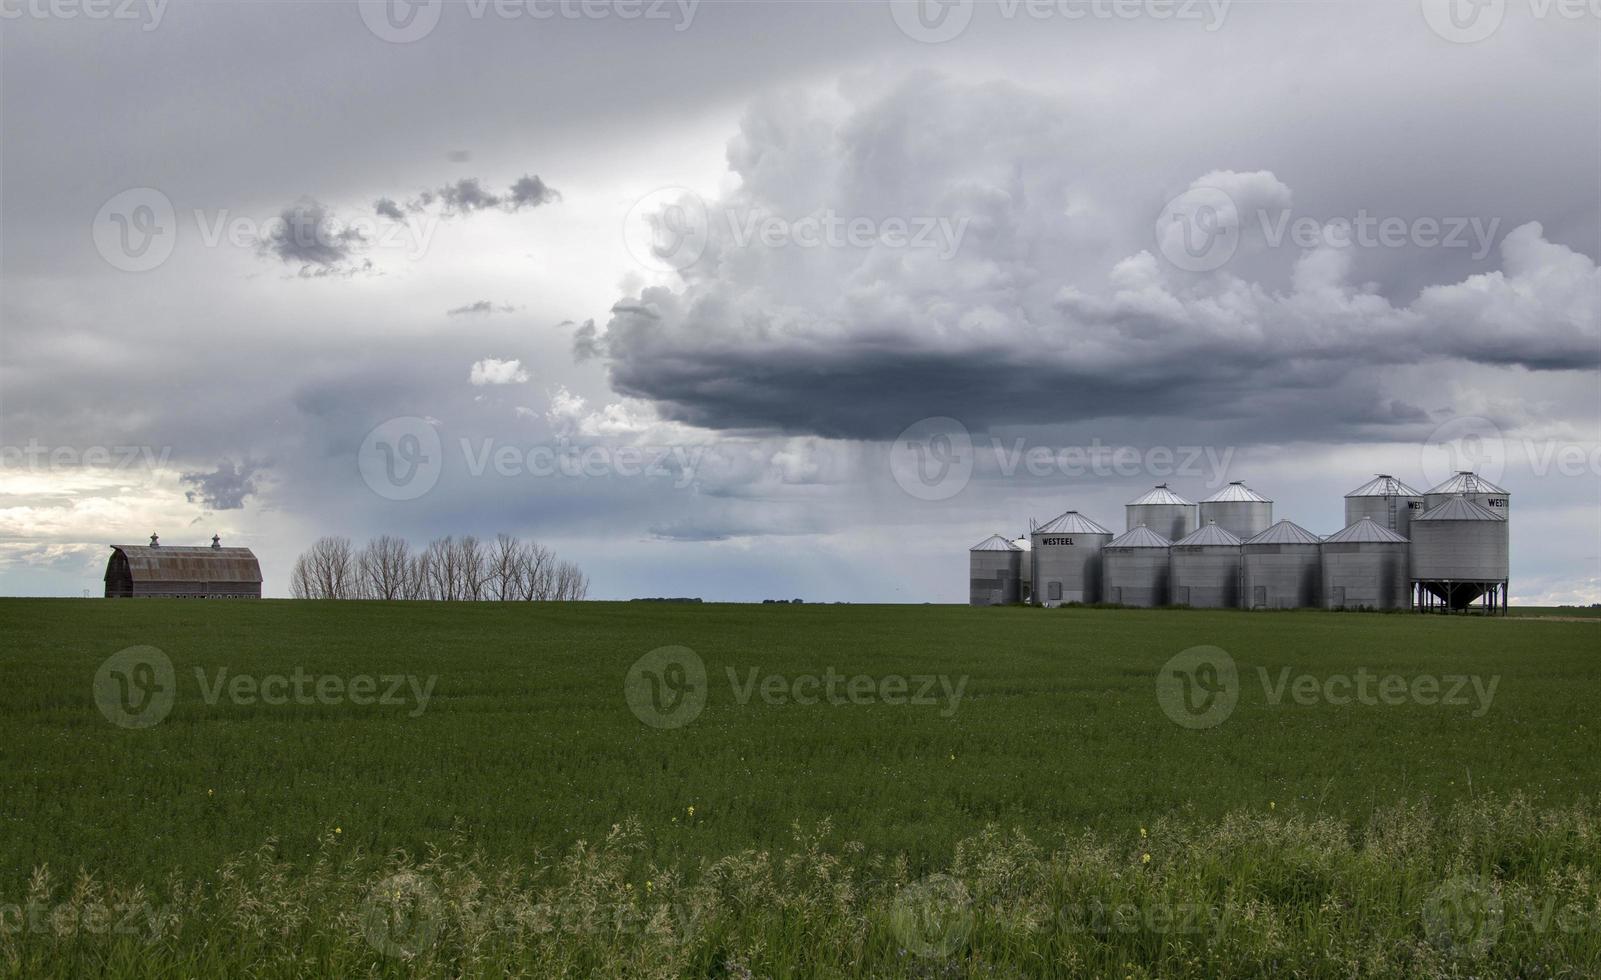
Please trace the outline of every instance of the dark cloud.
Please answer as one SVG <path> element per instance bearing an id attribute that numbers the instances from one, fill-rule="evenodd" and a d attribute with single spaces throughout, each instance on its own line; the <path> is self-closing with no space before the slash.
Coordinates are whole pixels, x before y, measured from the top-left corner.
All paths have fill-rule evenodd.
<path id="1" fill-rule="evenodd" d="M 447 316 L 486 315 L 497 313 L 514 313 L 519 308 L 509 303 L 495 304 L 488 300 L 481 300 L 445 311 Z"/>
<path id="2" fill-rule="evenodd" d="M 602 352 L 599 341 L 595 321 L 587 318 L 582 324 L 578 325 L 574 332 L 573 341 L 573 354 L 575 361 L 582 362 L 601 356 Z"/>
<path id="3" fill-rule="evenodd" d="M 1601 276 L 1592 257 L 1548 240 L 1536 221 L 1516 226 L 1500 240 L 1498 269 L 1423 287 L 1409 303 L 1387 297 L 1354 275 L 1357 246 L 1303 248 L 1271 240 L 1252 218 L 1242 218 L 1237 256 L 1196 272 L 1178 267 L 1174 240 L 1156 238 L 1151 220 L 1162 202 L 1130 210 L 1118 206 L 1116 174 L 1093 182 L 1080 165 L 1082 138 L 1063 105 L 1017 87 L 917 77 L 853 108 L 812 111 L 780 99 L 752 109 L 729 151 L 737 188 L 709 206 L 706 248 L 672 286 L 651 286 L 617 300 L 603 337 L 575 337 L 575 355 L 603 350 L 616 391 L 655 402 L 669 418 L 714 429 L 762 429 L 850 438 L 885 439 L 920 417 L 953 416 L 972 428 L 1159 417 L 1214 421 L 1251 417 L 1263 441 L 1291 432 L 1327 439 L 1427 418 L 1384 383 L 1386 369 L 1461 361 L 1520 370 L 1590 371 L 1601 365 Z M 844 245 L 741 236 L 744 216 L 804 217 L 822 212 L 931 229 L 928 248 L 876 239 Z M 1162 194 L 1222 192 L 1241 215 L 1280 214 L 1293 203 L 1292 190 L 1269 170 L 1207 172 Z M 1129 251 L 1107 253 L 1109 235 L 1135 243 Z M 1088 231 L 1069 203 L 1101 222 Z"/>
<path id="4" fill-rule="evenodd" d="M 417 213 L 439 203 L 444 217 L 463 216 L 487 210 L 515 213 L 527 208 L 534 208 L 560 199 L 560 194 L 551 188 L 537 175 L 523 175 L 505 192 L 497 192 L 486 189 L 478 177 L 464 177 L 435 189 L 425 189 L 403 205 L 386 196 L 375 202 L 374 209 L 377 214 L 398 221 L 404 221 L 407 213 Z"/>
<path id="5" fill-rule="evenodd" d="M 196 488 L 185 492 L 186 499 L 191 503 L 200 503 L 209 510 L 228 510 L 243 509 L 246 498 L 258 492 L 254 476 L 261 470 L 261 465 L 248 461 L 237 463 L 225 459 L 220 462 L 215 471 L 208 473 L 203 471 L 180 474 L 181 482 Z"/>
<path id="6" fill-rule="evenodd" d="M 358 228 L 344 225 L 329 208 L 311 199 L 303 200 L 285 208 L 257 242 L 257 253 L 265 258 L 276 258 L 288 265 L 300 264 L 298 274 L 304 277 L 344 276 L 372 270 L 371 261 L 353 262 L 354 254 L 370 245 L 366 237 Z"/>

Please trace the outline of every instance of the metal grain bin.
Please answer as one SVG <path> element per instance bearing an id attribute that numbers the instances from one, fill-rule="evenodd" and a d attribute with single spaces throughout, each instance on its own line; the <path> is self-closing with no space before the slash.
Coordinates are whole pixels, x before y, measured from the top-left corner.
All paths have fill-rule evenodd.
<path id="1" fill-rule="evenodd" d="M 1322 573 L 1325 607 L 1331 609 L 1404 609 L 1410 606 L 1410 581 L 1408 577 L 1410 544 L 1406 538 L 1382 526 L 1371 518 L 1364 517 L 1322 541 Z"/>
<path id="2" fill-rule="evenodd" d="M 1288 520 L 1282 520 L 1245 542 L 1242 547 L 1243 585 L 1243 605 L 1251 609 L 1315 608 L 1321 606 L 1321 538 Z"/>
<path id="3" fill-rule="evenodd" d="M 1170 583 L 1172 604 L 1201 608 L 1238 608 L 1242 570 L 1241 539 L 1215 522 L 1210 522 L 1175 543 L 1170 550 Z"/>
<path id="4" fill-rule="evenodd" d="M 1509 521 L 1465 496 L 1457 496 L 1440 503 L 1413 521 L 1411 580 L 1452 609 L 1462 609 L 1487 592 L 1502 591 L 1509 577 Z"/>
<path id="5" fill-rule="evenodd" d="M 1175 541 L 1194 531 L 1199 525 L 1197 504 L 1171 491 L 1165 483 L 1159 485 L 1125 505 L 1127 531 L 1143 525 L 1158 534 Z"/>
<path id="6" fill-rule="evenodd" d="M 1138 525 L 1108 543 L 1103 549 L 1104 597 L 1107 602 L 1136 607 L 1153 607 L 1167 604 L 1169 592 L 1171 540 L 1143 525 Z"/>
<path id="7" fill-rule="evenodd" d="M 1021 602 L 1022 562 L 1023 552 L 1009 540 L 997 534 L 970 548 L 970 605 L 980 606 L 1009 604 Z"/>
<path id="8" fill-rule="evenodd" d="M 1456 497 L 1463 497 L 1489 510 L 1495 515 L 1504 519 L 1509 516 L 1509 493 L 1470 471 L 1460 471 L 1454 476 L 1425 492 L 1424 497 L 1425 511 L 1430 510 Z"/>
<path id="9" fill-rule="evenodd" d="M 1259 495 L 1240 481 L 1234 481 L 1199 503 L 1199 521 L 1202 528 L 1212 522 L 1242 540 L 1246 540 L 1266 530 L 1273 522 L 1273 502 Z"/>
<path id="10" fill-rule="evenodd" d="M 1410 537 L 1408 529 L 1412 518 L 1422 513 L 1425 508 L 1424 495 L 1391 475 L 1379 474 L 1375 479 L 1345 495 L 1345 522 L 1347 526 L 1367 516 L 1382 526 L 1405 537 Z"/>
<path id="11" fill-rule="evenodd" d="M 1035 604 L 1054 606 L 1072 602 L 1093 603 L 1101 600 L 1102 548 L 1114 538 L 1110 531 L 1075 511 L 1069 511 L 1031 531 Z"/>
<path id="12" fill-rule="evenodd" d="M 1025 535 L 1012 540 L 1012 543 L 1019 548 L 1022 553 L 1021 558 L 1021 602 L 1032 602 L 1032 571 L 1033 567 L 1032 554 L 1032 542 L 1029 536 Z"/>

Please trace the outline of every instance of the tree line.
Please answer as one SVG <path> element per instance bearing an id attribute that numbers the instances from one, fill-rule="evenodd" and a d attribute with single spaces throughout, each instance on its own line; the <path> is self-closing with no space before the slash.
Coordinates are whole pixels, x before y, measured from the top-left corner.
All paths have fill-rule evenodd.
<path id="1" fill-rule="evenodd" d="M 402 538 L 386 535 L 371 540 L 358 549 L 348 537 L 328 536 L 319 539 L 296 559 L 291 575 L 290 594 L 296 599 L 362 599 L 472 601 L 576 601 L 587 597 L 589 581 L 576 563 L 559 559 L 549 548 L 502 532 L 491 543 L 472 536 L 436 538 L 417 550 Z"/>

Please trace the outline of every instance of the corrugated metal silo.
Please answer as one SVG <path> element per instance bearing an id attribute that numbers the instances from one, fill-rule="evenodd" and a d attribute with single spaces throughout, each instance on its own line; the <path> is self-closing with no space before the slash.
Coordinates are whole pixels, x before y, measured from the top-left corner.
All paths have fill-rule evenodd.
<path id="1" fill-rule="evenodd" d="M 1194 531 L 1198 526 L 1197 504 L 1171 491 L 1165 483 L 1159 485 L 1125 505 L 1127 531 L 1143 525 L 1172 540 L 1176 540 Z"/>
<path id="2" fill-rule="evenodd" d="M 1273 502 L 1255 492 L 1240 481 L 1234 481 L 1199 503 L 1199 521 L 1202 528 L 1212 522 L 1244 541 L 1260 533 L 1273 524 Z"/>
<path id="3" fill-rule="evenodd" d="M 1114 537 L 1110 531 L 1075 511 L 1071 510 L 1031 531 L 1034 601 L 1038 604 L 1053 606 L 1072 602 L 1093 603 L 1101 600 L 1102 548 Z"/>
<path id="4" fill-rule="evenodd" d="M 1408 573 L 1410 545 L 1407 539 L 1368 517 L 1364 517 L 1322 541 L 1323 589 L 1326 609 L 1404 609 L 1410 606 Z"/>
<path id="5" fill-rule="evenodd" d="M 1460 471 L 1454 476 L 1425 492 L 1424 496 L 1425 510 L 1431 510 L 1455 497 L 1463 497 L 1489 510 L 1495 515 L 1504 519 L 1509 517 L 1509 493 L 1470 471 Z"/>
<path id="6" fill-rule="evenodd" d="M 1252 609 L 1314 608 L 1321 605 L 1321 538 L 1288 520 L 1281 520 L 1259 534 L 1245 541 L 1242 548 L 1243 584 L 1243 606 Z"/>
<path id="7" fill-rule="evenodd" d="M 1021 558 L 1021 602 L 1032 602 L 1032 573 L 1033 569 L 1032 550 L 1032 542 L 1029 536 L 1025 535 L 1011 540 L 1013 544 L 1019 548 L 1022 553 Z"/>
<path id="8" fill-rule="evenodd" d="M 1171 601 L 1175 604 L 1203 608 L 1237 608 L 1240 604 L 1239 598 L 1241 574 L 1241 538 L 1215 522 L 1210 522 L 1175 543 L 1170 550 L 1170 577 Z"/>
<path id="9" fill-rule="evenodd" d="M 1108 543 L 1103 549 L 1104 593 L 1105 601 L 1127 606 L 1152 607 L 1164 605 L 1168 602 L 1170 571 L 1170 540 L 1143 525 L 1138 525 Z"/>
<path id="10" fill-rule="evenodd" d="M 1408 529 L 1412 518 L 1423 513 L 1425 506 L 1423 494 L 1388 474 L 1379 474 L 1371 481 L 1345 495 L 1345 520 L 1347 527 L 1365 517 L 1369 517 L 1382 526 L 1405 537 L 1410 537 Z"/>
<path id="11" fill-rule="evenodd" d="M 1462 609 L 1488 592 L 1492 606 L 1504 603 L 1509 570 L 1509 521 L 1465 496 L 1457 496 L 1435 506 L 1413 521 L 1411 581 L 1452 609 Z"/>
<path id="12" fill-rule="evenodd" d="M 997 534 L 970 548 L 970 605 L 980 606 L 1016 603 L 1021 601 L 1022 551 L 1008 539 Z"/>

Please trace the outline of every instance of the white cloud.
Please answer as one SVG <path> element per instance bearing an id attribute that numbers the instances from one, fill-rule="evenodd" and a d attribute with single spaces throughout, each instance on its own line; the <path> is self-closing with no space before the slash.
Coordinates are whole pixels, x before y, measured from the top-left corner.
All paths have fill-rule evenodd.
<path id="1" fill-rule="evenodd" d="M 529 381 L 529 376 L 518 359 L 503 360 L 487 358 L 473 363 L 470 374 L 470 383 L 475 386 L 519 384 Z"/>

